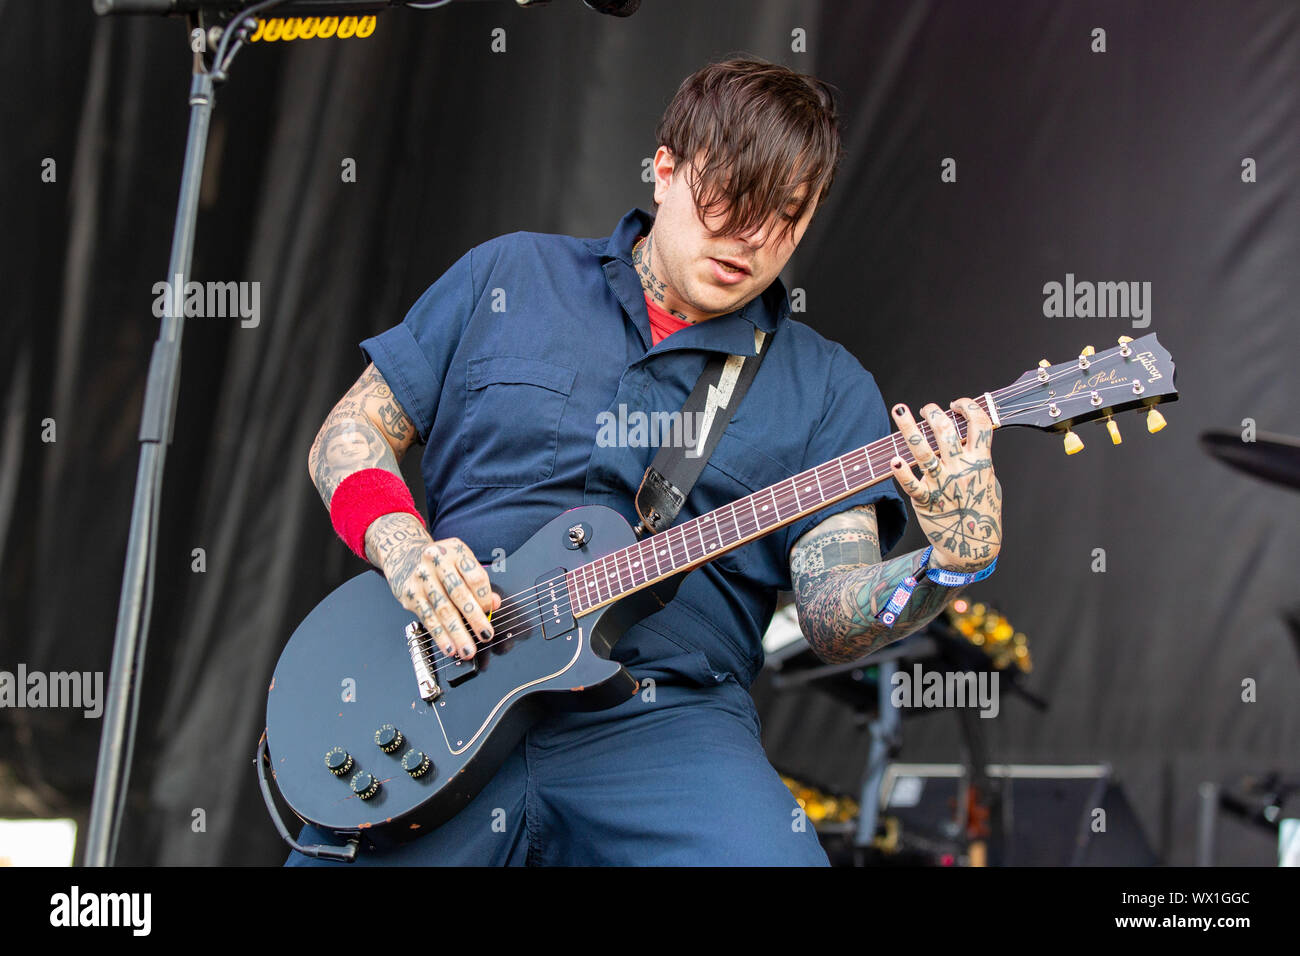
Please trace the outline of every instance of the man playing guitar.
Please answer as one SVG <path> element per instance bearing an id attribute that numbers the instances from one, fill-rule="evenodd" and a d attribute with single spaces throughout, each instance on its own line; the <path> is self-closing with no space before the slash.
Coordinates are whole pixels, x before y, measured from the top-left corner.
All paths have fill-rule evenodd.
<path id="1" fill-rule="evenodd" d="M 886 559 L 908 521 L 901 494 L 887 482 L 866 489 L 690 572 L 675 599 L 624 635 L 611 655 L 641 681 L 642 691 L 613 709 L 552 715 L 534 726 L 485 788 L 449 822 L 395 850 L 361 852 L 361 864 L 827 864 L 818 840 L 764 754 L 748 688 L 762 664 L 761 640 L 780 590 L 794 590 L 802 632 L 825 661 L 853 661 L 931 621 L 957 592 L 926 577 L 925 568 L 972 574 L 992 566 L 1001 544 L 1001 490 L 991 464 L 992 422 L 970 398 L 950 406 L 967 419 L 966 440 L 936 404 L 920 409 L 940 447 L 935 455 L 905 405 L 886 410 L 872 376 L 844 349 L 793 318 L 780 274 L 829 191 L 841 154 L 836 108 L 825 83 L 757 59 L 735 59 L 707 66 L 684 81 L 659 124 L 653 161 L 655 216 L 633 209 L 604 240 L 516 232 L 474 247 L 425 292 L 401 324 L 361 344 L 372 362 L 325 419 L 308 457 L 309 472 L 339 531 L 385 576 L 397 601 L 422 621 L 442 652 L 468 659 L 494 634 L 489 615 L 501 605 L 482 566 L 509 552 L 546 519 L 579 504 L 605 503 L 635 523 L 634 494 L 655 449 L 640 441 L 605 442 L 597 418 L 612 411 L 675 412 L 714 352 L 755 355 L 758 330 L 774 338 L 741 407 L 717 410 L 731 421 L 682 510 L 685 519 L 885 435 L 897 426 L 920 468 L 890 463 L 932 547 Z M 420 443 L 432 534 L 411 504 L 397 464 L 416 441 Z M 291 852 L 290 865 L 327 864 Z M 329 839 L 308 825 L 302 843 Z"/>

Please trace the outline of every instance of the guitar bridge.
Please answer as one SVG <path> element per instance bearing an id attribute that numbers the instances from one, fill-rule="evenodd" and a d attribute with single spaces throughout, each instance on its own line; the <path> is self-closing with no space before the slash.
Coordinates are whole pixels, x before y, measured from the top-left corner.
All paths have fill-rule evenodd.
<path id="1" fill-rule="evenodd" d="M 435 676 L 428 641 L 428 632 L 419 621 L 414 621 L 405 628 L 408 647 L 414 669 L 417 684 L 421 698 L 430 704 L 441 696 L 442 690 Z"/>

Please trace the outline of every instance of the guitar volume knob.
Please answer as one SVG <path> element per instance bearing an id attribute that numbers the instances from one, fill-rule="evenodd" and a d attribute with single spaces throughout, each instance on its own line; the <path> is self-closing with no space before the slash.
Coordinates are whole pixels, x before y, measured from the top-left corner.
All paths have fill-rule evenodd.
<path id="1" fill-rule="evenodd" d="M 407 752 L 402 759 L 402 767 L 412 778 L 419 778 L 428 772 L 432 766 L 430 758 L 422 752 L 412 749 Z"/>
<path id="2" fill-rule="evenodd" d="M 363 800 L 367 800 L 374 796 L 380 789 L 380 781 L 371 773 L 364 771 L 360 771 L 352 778 L 351 785 L 352 790 Z"/>
<path id="3" fill-rule="evenodd" d="M 384 724 L 375 734 L 375 742 L 384 753 L 391 753 L 400 748 L 404 741 L 402 733 L 393 724 Z"/>
<path id="4" fill-rule="evenodd" d="M 343 776 L 353 768 L 353 757 L 341 747 L 334 747 L 325 755 L 325 762 L 328 769 L 336 776 Z"/>

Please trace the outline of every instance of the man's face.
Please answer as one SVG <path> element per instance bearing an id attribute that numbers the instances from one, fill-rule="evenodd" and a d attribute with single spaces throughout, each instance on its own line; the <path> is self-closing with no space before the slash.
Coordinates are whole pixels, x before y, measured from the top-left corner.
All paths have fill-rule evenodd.
<path id="1" fill-rule="evenodd" d="M 690 188 L 685 164 L 677 163 L 668 147 L 660 146 L 655 157 L 655 199 L 659 206 L 655 222 L 651 268 L 667 286 L 665 293 L 668 308 L 683 313 L 694 322 L 732 312 L 760 295 L 782 271 L 812 219 L 817 204 L 814 200 L 794 228 L 783 238 L 779 234 L 798 205 L 793 202 L 748 235 L 711 235 L 725 221 L 725 207 L 716 208 L 707 219 L 702 217 Z M 742 266 L 744 272 L 729 272 L 718 260 L 729 260 Z"/>

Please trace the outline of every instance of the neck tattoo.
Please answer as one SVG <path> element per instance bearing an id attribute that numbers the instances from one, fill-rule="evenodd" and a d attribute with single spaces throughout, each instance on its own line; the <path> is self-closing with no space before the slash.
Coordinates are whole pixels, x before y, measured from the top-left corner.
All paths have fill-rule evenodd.
<path id="1" fill-rule="evenodd" d="M 667 307 L 665 297 L 666 284 L 655 276 L 651 268 L 651 257 L 653 238 L 653 229 L 647 236 L 638 241 L 634 247 L 632 255 L 634 265 L 639 275 L 643 288 L 659 306 L 685 322 L 694 322 L 683 313 Z"/>

